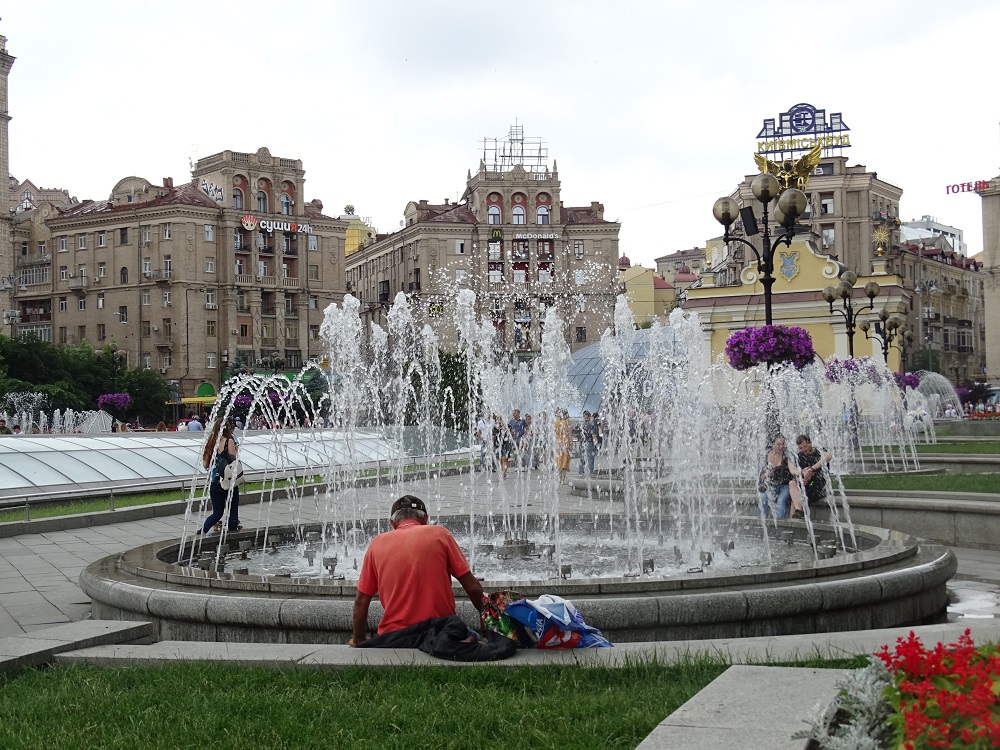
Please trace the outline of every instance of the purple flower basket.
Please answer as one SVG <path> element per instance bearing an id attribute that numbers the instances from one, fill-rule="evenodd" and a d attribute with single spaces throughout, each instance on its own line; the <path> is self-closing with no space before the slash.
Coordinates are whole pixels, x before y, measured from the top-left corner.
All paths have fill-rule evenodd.
<path id="1" fill-rule="evenodd" d="M 801 327 L 770 326 L 757 328 L 747 328 L 733 332 L 727 341 L 726 352 L 732 367 L 738 370 L 745 370 L 760 364 L 789 364 L 800 370 L 814 360 L 815 352 L 809 334 Z"/>

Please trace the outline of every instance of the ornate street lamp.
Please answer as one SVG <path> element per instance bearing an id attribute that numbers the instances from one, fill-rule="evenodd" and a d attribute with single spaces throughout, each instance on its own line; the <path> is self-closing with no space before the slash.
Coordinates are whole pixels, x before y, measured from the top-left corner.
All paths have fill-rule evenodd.
<path id="1" fill-rule="evenodd" d="M 762 173 L 753 178 L 750 188 L 754 196 L 762 205 L 762 217 L 759 225 L 751 206 L 741 208 L 736 200 L 730 197 L 718 198 L 713 207 L 713 215 L 724 227 L 723 242 L 738 242 L 751 248 L 756 258 L 758 270 L 764 290 L 765 312 L 766 325 L 772 325 L 772 287 L 775 280 L 773 259 L 775 251 L 781 243 L 790 246 L 795 233 L 795 222 L 805 211 L 807 204 L 806 195 L 797 188 L 782 188 L 777 178 L 769 173 Z M 762 231 L 762 247 L 760 253 L 750 240 L 730 234 L 730 227 L 739 217 L 742 221 L 744 235 L 754 236 Z M 768 207 L 772 200 L 777 200 L 772 219 L 775 229 L 782 229 L 772 244 L 772 224 L 769 220 Z"/>
<path id="2" fill-rule="evenodd" d="M 280 356 L 274 355 L 275 356 L 264 357 L 261 362 L 263 366 L 271 370 L 272 374 L 276 375 L 285 369 L 287 364 L 286 359 Z"/>
<path id="3" fill-rule="evenodd" d="M 823 297 L 829 304 L 830 313 L 836 312 L 844 317 L 848 337 L 850 357 L 854 358 L 854 336 L 857 319 L 860 314 L 873 308 L 874 298 L 880 294 L 880 286 L 875 282 L 868 282 L 863 289 L 869 301 L 867 305 L 854 310 L 853 291 L 858 276 L 850 271 L 845 271 L 841 276 L 841 281 L 836 287 L 828 286 L 823 290 Z M 839 297 L 842 301 L 842 309 L 834 310 L 834 303 Z"/>
<path id="4" fill-rule="evenodd" d="M 15 288 L 14 284 L 15 276 L 9 273 L 6 277 L 0 277 L 0 291 L 5 291 L 9 293 L 11 301 L 11 309 L 4 310 L 3 319 L 3 324 L 11 326 L 11 339 L 16 338 L 16 326 L 21 323 L 21 310 L 14 308 L 14 298 Z M 22 285 L 22 291 L 26 288 Z"/>
<path id="5" fill-rule="evenodd" d="M 867 339 L 874 339 L 879 340 L 884 359 L 887 364 L 889 350 L 895 342 L 896 347 L 904 354 L 907 342 L 912 342 L 913 334 L 905 325 L 905 320 L 899 316 L 891 315 L 884 308 L 878 315 L 879 320 L 874 323 L 874 336 L 870 332 L 872 327 L 869 321 L 862 321 L 858 326 L 865 334 Z M 905 371 L 905 359 L 903 363 Z"/>
<path id="6" fill-rule="evenodd" d="M 119 366 L 125 366 L 126 361 L 128 356 L 126 351 L 120 349 L 116 343 L 112 343 L 107 346 L 110 356 L 111 391 L 116 393 L 117 383 L 117 375 Z M 99 350 L 95 353 L 98 358 L 103 358 L 104 352 Z"/>

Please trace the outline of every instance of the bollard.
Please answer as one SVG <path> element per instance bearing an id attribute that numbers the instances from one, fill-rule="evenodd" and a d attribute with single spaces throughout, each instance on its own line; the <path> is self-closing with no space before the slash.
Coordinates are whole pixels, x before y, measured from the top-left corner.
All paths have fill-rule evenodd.
<path id="1" fill-rule="evenodd" d="M 30 522 L 30 503 L 29 499 L 25 496 L 25 520 Z"/>
<path id="2" fill-rule="evenodd" d="M 114 494 L 112 489 L 110 492 L 110 510 L 113 511 L 115 510 Z"/>

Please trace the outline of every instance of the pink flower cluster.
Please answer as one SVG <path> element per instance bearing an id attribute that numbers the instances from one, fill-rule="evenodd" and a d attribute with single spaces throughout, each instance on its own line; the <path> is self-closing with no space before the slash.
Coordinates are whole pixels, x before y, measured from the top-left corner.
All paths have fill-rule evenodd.
<path id="1" fill-rule="evenodd" d="M 815 353 L 810 336 L 803 328 L 768 325 L 758 328 L 746 328 L 733 332 L 727 341 L 726 353 L 733 368 L 739 370 L 746 370 L 758 364 L 773 364 L 788 363 L 800 370 L 814 359 Z"/>

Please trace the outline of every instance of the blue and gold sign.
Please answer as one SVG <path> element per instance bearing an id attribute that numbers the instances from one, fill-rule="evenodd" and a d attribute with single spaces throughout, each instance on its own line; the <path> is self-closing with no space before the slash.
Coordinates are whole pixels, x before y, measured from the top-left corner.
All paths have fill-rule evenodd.
<path id="1" fill-rule="evenodd" d="M 757 152 L 761 154 L 792 154 L 813 149 L 818 144 L 825 150 L 840 150 L 851 145 L 849 132 L 850 128 L 843 122 L 841 113 L 831 113 L 828 117 L 825 109 L 818 109 L 807 103 L 800 103 L 793 106 L 786 112 L 781 113 L 778 118 L 765 119 L 761 130 L 757 136 Z"/>
<path id="2" fill-rule="evenodd" d="M 790 282 L 796 277 L 799 271 L 798 258 L 798 251 L 780 252 L 781 267 L 779 272 L 781 276 Z"/>

